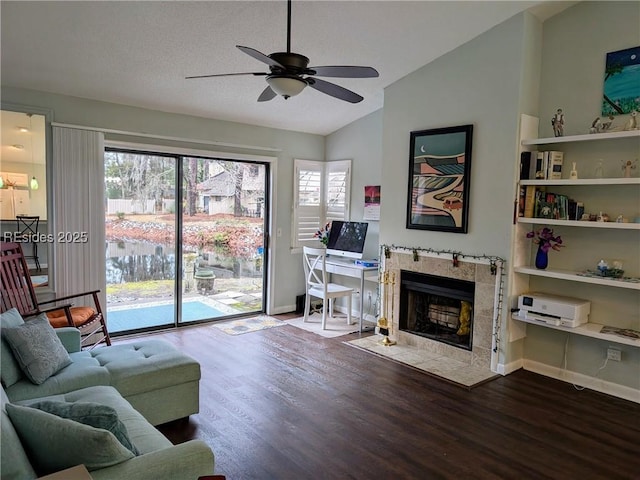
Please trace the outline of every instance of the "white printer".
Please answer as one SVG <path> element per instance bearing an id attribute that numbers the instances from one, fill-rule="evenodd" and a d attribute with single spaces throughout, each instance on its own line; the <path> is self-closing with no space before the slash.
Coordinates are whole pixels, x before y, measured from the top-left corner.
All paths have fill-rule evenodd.
<path id="1" fill-rule="evenodd" d="M 575 327 L 588 322 L 588 318 L 590 311 L 590 302 L 586 300 L 574 298 L 551 295 L 543 293 L 532 292 L 525 294 L 519 296 L 518 303 L 519 312 L 518 317 L 527 320 L 534 320 L 543 323 L 556 326 Z"/>

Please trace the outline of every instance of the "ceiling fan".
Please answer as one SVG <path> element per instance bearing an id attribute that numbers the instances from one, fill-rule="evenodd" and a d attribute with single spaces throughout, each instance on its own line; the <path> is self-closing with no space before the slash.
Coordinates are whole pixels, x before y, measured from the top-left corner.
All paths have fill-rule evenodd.
<path id="1" fill-rule="evenodd" d="M 308 67 L 309 59 L 305 56 L 291 51 L 291 0 L 288 0 L 287 25 L 287 51 L 274 53 L 266 55 L 257 50 L 249 47 L 237 45 L 238 49 L 250 56 L 268 65 L 271 72 L 249 72 L 190 76 L 185 79 L 209 78 L 216 77 L 246 75 L 265 76 L 268 85 L 258 97 L 259 102 L 269 101 L 279 95 L 287 99 L 298 94 L 307 86 L 326 94 L 351 103 L 357 103 L 363 100 L 363 97 L 352 91 L 330 82 L 314 77 L 365 78 L 379 77 L 379 73 L 374 68 L 365 66 L 324 66 Z"/>

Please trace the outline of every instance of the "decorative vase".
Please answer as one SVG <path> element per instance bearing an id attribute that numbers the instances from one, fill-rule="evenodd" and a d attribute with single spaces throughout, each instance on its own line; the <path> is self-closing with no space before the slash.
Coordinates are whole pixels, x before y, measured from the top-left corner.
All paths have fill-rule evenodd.
<path id="1" fill-rule="evenodd" d="M 536 268 L 541 269 L 546 269 L 548 265 L 548 252 L 543 250 L 541 245 L 539 246 L 536 254 L 535 263 Z"/>

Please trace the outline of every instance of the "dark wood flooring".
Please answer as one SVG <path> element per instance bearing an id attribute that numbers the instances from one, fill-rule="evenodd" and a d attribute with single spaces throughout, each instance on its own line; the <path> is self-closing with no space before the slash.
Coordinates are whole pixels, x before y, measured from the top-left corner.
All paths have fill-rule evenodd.
<path id="1" fill-rule="evenodd" d="M 468 391 L 416 370 L 344 344 L 345 340 L 359 337 L 359 333 L 328 340 L 289 325 L 232 337 L 208 325 L 170 331 L 152 336 L 165 339 L 198 360 L 202 366 L 200 414 L 158 427 L 174 444 L 195 438 L 207 441 L 216 455 L 216 472 L 230 480 L 311 479 L 640 479 L 640 405 L 587 390 L 579 391 L 571 385 L 521 370 Z"/>

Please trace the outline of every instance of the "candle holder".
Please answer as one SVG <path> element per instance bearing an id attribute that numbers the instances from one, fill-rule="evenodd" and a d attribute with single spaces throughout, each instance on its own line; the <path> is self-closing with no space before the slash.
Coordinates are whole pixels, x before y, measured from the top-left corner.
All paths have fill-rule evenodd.
<path id="1" fill-rule="evenodd" d="M 377 323 L 380 332 L 384 337 L 379 343 L 384 346 L 391 346 L 396 344 L 396 341 L 390 340 L 389 335 L 391 332 L 393 323 L 394 297 L 395 273 L 383 272 L 385 273 L 381 273 L 380 282 L 382 293 L 382 298 L 384 307 L 383 312 Z M 389 291 L 390 290 L 391 299 L 389 303 Z"/>

